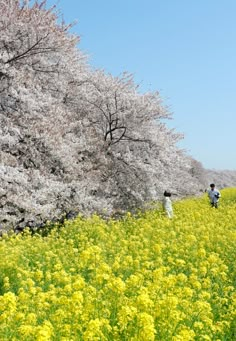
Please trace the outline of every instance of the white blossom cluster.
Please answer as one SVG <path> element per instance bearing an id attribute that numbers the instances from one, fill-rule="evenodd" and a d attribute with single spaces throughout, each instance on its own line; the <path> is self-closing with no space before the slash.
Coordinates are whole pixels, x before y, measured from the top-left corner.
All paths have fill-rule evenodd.
<path id="1" fill-rule="evenodd" d="M 128 209 L 140 207 L 146 202 L 160 199 L 164 190 L 168 188 L 178 196 L 193 195 L 199 192 L 205 185 L 204 171 L 201 165 L 175 145 L 183 136 L 168 128 L 164 122 L 172 116 L 164 106 L 158 93 L 140 93 L 130 74 L 125 73 L 118 78 L 99 70 L 95 70 L 90 67 L 85 56 L 76 46 L 80 39 L 70 33 L 70 26 L 59 22 L 56 7 L 48 9 L 45 1 L 0 0 L 0 181 L 0 226 L 14 226 L 39 225 L 50 219 L 58 219 L 62 215 L 69 212 L 88 214 L 95 212 L 111 214 Z"/>

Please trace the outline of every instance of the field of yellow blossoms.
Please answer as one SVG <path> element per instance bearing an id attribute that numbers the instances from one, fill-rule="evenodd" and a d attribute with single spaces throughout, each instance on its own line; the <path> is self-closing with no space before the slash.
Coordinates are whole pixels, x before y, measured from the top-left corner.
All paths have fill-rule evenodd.
<path id="1" fill-rule="evenodd" d="M 236 339 L 236 189 L 226 189 L 221 192 L 222 196 L 220 208 L 210 208 L 206 194 L 202 198 L 185 200 L 174 203 L 175 217 L 170 221 L 159 208 L 133 217 L 128 213 L 122 220 L 103 220 L 97 216 L 87 219 L 80 217 L 72 221 L 67 221 L 64 227 L 54 229 L 45 237 L 27 232 L 22 235 L 3 236 L 0 240 L 0 340 L 47 341 L 45 340 L 74 341 L 118 340 L 127 341 L 185 341 L 192 340 L 231 341 Z"/>

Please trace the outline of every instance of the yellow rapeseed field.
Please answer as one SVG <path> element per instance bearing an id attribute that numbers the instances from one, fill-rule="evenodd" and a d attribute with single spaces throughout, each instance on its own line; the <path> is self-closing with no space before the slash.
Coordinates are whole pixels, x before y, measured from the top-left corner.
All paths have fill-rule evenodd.
<path id="1" fill-rule="evenodd" d="M 67 221 L 64 227 L 53 229 L 45 238 L 37 234 L 32 235 L 27 231 L 20 235 L 2 236 L 0 243 L 0 340 L 49 341 L 47 340 L 70 341 L 122 340 L 127 341 L 186 341 L 190 340 L 229 341 L 236 340 L 236 295 L 235 291 L 236 277 L 236 189 L 224 189 L 222 193 L 221 205 L 218 209 L 210 208 L 206 195 L 201 198 L 184 200 L 174 203 L 174 219 L 168 219 L 161 210 L 154 210 L 134 216 L 129 213 L 120 221 L 110 220 L 106 221 L 96 216 L 86 219 L 79 217 L 73 221 Z"/>

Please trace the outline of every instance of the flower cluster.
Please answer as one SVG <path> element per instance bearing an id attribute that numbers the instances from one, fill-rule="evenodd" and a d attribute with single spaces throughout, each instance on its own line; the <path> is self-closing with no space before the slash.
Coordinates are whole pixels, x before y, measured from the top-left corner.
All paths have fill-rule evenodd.
<path id="1" fill-rule="evenodd" d="M 166 218 L 162 212 L 154 210 L 133 216 L 129 214 L 119 221 L 113 220 L 104 221 L 97 216 L 86 219 L 79 217 L 72 221 L 68 221 L 59 229 L 55 227 L 48 236 L 32 235 L 27 230 L 21 235 L 5 235 L 0 241 L 0 340 L 12 340 L 47 341 L 51 340 L 72 341 L 120 340 L 139 341 L 165 340 L 169 341 L 208 340 L 215 341 L 236 339 L 236 303 L 235 282 L 236 268 L 235 264 L 236 218 L 236 189 L 224 189 L 222 193 L 222 203 L 218 210 L 209 208 L 206 195 L 199 199 L 189 199 L 174 203 L 175 217 L 171 220 Z"/>

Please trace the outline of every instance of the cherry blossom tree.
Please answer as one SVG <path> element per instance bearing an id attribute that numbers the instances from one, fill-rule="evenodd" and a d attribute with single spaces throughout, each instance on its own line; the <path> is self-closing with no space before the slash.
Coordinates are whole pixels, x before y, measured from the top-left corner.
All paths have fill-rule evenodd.
<path id="1" fill-rule="evenodd" d="M 61 215 L 71 212 L 87 214 L 95 212 L 111 214 L 118 210 L 133 209 L 143 206 L 146 202 L 160 199 L 164 190 L 168 188 L 180 195 L 197 193 L 199 186 L 198 176 L 192 171 L 193 164 L 190 158 L 175 145 L 183 136 L 167 127 L 164 120 L 172 118 L 158 93 L 140 93 L 130 74 L 125 73 L 118 77 L 91 68 L 84 53 L 77 48 L 79 37 L 70 33 L 71 25 L 67 25 L 62 21 L 56 7 L 48 8 L 46 1 L 34 1 L 0 0 L 0 32 L 0 188 L 0 226 L 21 226 L 42 224 L 49 219 L 59 219 Z"/>

